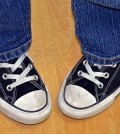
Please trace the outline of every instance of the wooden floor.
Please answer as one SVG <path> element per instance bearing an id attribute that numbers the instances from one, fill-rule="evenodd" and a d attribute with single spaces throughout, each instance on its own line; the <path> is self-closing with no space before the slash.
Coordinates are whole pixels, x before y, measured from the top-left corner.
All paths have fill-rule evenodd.
<path id="1" fill-rule="evenodd" d="M 64 79 L 67 74 L 74 66 L 80 58 L 82 56 L 80 50 L 79 43 L 75 36 L 74 21 L 71 9 L 71 0 L 32 0 L 32 24 L 33 40 L 32 45 L 30 49 L 30 53 L 38 70 L 47 85 L 49 89 L 52 101 L 52 113 L 49 119 L 42 123 L 37 125 L 24 125 L 16 122 L 10 119 L 2 114 L 0 114 L 0 134 L 120 134 L 120 98 L 118 97 L 114 104 L 108 109 L 102 113 L 94 117 L 88 119 L 82 120 L 75 120 L 67 117 L 60 112 L 57 105 L 57 97 L 62 83 Z"/>

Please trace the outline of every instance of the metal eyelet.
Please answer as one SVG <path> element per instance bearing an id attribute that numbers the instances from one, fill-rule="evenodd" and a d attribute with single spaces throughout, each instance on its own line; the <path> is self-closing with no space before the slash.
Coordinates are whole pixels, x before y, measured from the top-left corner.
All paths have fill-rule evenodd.
<path id="1" fill-rule="evenodd" d="M 34 77 L 36 81 L 38 80 L 38 76 L 36 74 Z"/>
<path id="2" fill-rule="evenodd" d="M 32 70 L 33 67 L 32 64 L 29 64 L 29 66 Z"/>
<path id="3" fill-rule="evenodd" d="M 101 82 L 99 85 L 98 83 L 98 88 L 102 89 L 104 86 Z"/>
<path id="4" fill-rule="evenodd" d="M 82 75 L 82 71 L 80 71 L 82 70 L 78 71 L 77 75 L 80 76 Z"/>
<path id="5" fill-rule="evenodd" d="M 5 81 L 7 78 L 7 74 L 5 72 L 2 76 L 2 77 Z"/>
<path id="6" fill-rule="evenodd" d="M 112 68 L 113 67 L 114 69 L 117 65 L 118 64 L 113 64 Z"/>
<path id="7" fill-rule="evenodd" d="M 109 74 L 110 73 L 106 72 L 104 78 L 107 78 L 105 79 L 109 78 Z"/>
<path id="8" fill-rule="evenodd" d="M 86 65 L 87 64 L 87 60 L 84 60 L 83 63 L 83 65 Z"/>
<path id="9" fill-rule="evenodd" d="M 9 84 L 6 89 L 8 90 L 6 91 L 12 91 L 12 88 Z"/>

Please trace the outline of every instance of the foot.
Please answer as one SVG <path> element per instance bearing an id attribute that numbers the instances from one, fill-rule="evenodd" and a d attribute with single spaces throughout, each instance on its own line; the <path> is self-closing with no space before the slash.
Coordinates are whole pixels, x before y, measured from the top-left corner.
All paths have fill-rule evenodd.
<path id="1" fill-rule="evenodd" d="M 9 61 L 9 62 L 4 63 L 0 63 L 0 75 L 1 73 L 0 80 L 0 89 L 1 87 L 0 94 L 0 111 L 7 115 L 9 117 L 19 122 L 27 124 L 35 124 L 43 121 L 49 117 L 51 110 L 51 104 L 50 97 L 48 91 L 46 87 L 32 63 L 31 59 L 28 55 L 27 53 L 18 58 L 14 59 Z"/>
<path id="2" fill-rule="evenodd" d="M 119 81 L 120 75 L 120 64 L 104 66 L 102 66 L 90 63 L 83 57 L 73 69 L 67 77 L 64 82 L 61 89 L 58 100 L 58 104 L 61 111 L 68 116 L 73 118 L 80 119 L 87 118 L 95 115 L 101 112 L 107 108 L 112 104 L 116 97 L 120 92 L 120 79 Z"/>

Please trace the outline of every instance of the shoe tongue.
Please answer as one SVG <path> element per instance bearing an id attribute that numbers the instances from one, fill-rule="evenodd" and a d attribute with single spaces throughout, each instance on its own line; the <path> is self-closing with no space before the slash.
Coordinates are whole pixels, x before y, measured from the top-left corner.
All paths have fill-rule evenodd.
<path id="1" fill-rule="evenodd" d="M 23 70 L 22 68 L 18 68 L 12 73 L 16 74 L 20 74 L 24 71 Z M 6 63 L 13 64 L 14 65 L 18 59 L 19 58 L 15 58 L 15 59 L 10 60 Z M 22 63 L 21 66 L 23 67 Z"/>
<path id="2" fill-rule="evenodd" d="M 103 66 L 103 65 L 93 63 L 89 62 L 90 65 L 93 69 L 93 71 L 100 71 Z"/>
<path id="3" fill-rule="evenodd" d="M 97 66 L 100 71 L 103 66 L 98 64 L 94 64 L 94 66 Z"/>
<path id="4" fill-rule="evenodd" d="M 19 58 L 15 58 L 15 59 L 10 60 L 7 62 L 5 63 L 14 64 L 15 64 L 18 59 Z"/>

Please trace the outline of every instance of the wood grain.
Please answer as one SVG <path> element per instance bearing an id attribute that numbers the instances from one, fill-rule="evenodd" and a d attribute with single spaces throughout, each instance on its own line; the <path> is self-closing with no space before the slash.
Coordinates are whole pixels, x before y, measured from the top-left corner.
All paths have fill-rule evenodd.
<path id="1" fill-rule="evenodd" d="M 51 116 L 48 120 L 40 124 L 34 125 L 24 125 L 16 122 L 10 119 L 2 114 L 0 114 L 0 134 L 58 134 L 120 134 L 120 98 L 118 97 L 114 104 L 108 109 L 102 113 L 94 117 L 88 119 L 82 120 L 77 120 L 71 119 L 62 114 L 59 110 L 57 104 L 57 97 L 62 83 L 64 79 L 67 74 L 75 65 L 82 55 L 80 50 L 79 43 L 75 35 L 74 20 L 73 15 L 71 9 L 71 0 L 32 0 L 32 27 L 33 39 L 32 44 L 30 49 L 30 53 L 38 70 L 45 82 L 49 89 L 52 101 L 52 107 L 53 107 Z"/>

